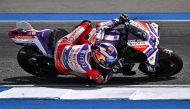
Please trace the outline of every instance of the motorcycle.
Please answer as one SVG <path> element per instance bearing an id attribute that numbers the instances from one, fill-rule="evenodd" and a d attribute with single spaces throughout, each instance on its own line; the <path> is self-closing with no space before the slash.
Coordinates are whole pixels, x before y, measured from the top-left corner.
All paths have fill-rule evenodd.
<path id="1" fill-rule="evenodd" d="M 118 59 L 118 65 L 112 69 L 114 73 L 123 73 L 123 75 L 130 75 L 130 73 L 139 69 L 141 71 L 151 77 L 160 78 L 165 78 L 170 77 L 180 72 L 183 66 L 183 62 L 181 58 L 175 53 L 173 51 L 166 48 L 161 48 L 159 44 L 160 40 L 160 32 L 158 24 L 154 23 L 148 23 L 140 21 L 131 20 L 125 23 L 123 27 L 113 29 L 105 32 L 105 34 L 102 40 L 104 42 L 113 44 L 117 49 L 119 54 Z M 55 44 L 54 46 L 55 36 L 59 36 L 57 40 L 62 37 L 69 33 L 64 29 L 57 29 L 56 31 L 52 29 L 37 30 L 32 27 L 28 22 L 16 22 L 16 28 L 9 31 L 9 38 L 11 39 L 18 45 L 24 46 L 19 51 L 17 55 L 18 64 L 27 72 L 33 75 L 40 77 L 51 77 L 56 76 L 62 74 L 57 71 L 54 65 L 54 59 L 53 57 Z M 88 36 L 89 42 L 94 36 Z"/>

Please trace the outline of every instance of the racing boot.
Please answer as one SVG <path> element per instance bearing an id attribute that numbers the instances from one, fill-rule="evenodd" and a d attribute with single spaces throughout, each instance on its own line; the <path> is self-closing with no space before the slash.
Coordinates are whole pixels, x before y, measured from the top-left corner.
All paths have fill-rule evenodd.
<path id="1" fill-rule="evenodd" d="M 136 71 L 131 71 L 134 66 L 134 64 L 128 64 L 124 66 L 123 69 L 124 70 L 123 75 L 126 75 L 131 76 L 136 74 Z"/>

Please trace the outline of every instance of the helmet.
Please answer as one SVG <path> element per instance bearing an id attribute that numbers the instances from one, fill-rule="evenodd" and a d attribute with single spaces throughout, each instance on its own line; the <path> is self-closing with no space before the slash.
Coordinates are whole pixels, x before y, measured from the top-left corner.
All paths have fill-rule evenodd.
<path id="1" fill-rule="evenodd" d="M 117 60 L 118 56 L 117 50 L 116 49 L 112 44 L 106 43 L 97 43 L 93 45 L 92 48 L 92 56 L 96 63 L 100 66 L 106 69 L 108 69 L 112 68 Z"/>
<path id="2" fill-rule="evenodd" d="M 123 14 L 118 18 L 120 23 L 123 24 L 126 22 L 129 22 L 128 14 Z"/>

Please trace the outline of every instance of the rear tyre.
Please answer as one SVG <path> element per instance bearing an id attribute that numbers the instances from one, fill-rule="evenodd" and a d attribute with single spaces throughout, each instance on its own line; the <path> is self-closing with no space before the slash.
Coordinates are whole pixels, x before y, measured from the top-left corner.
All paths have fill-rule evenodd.
<path id="1" fill-rule="evenodd" d="M 167 78 L 172 76 L 180 72 L 183 66 L 183 62 L 181 58 L 176 54 L 167 50 L 168 49 L 160 49 L 159 52 L 159 58 L 158 60 L 159 66 L 156 67 L 156 71 L 154 72 L 152 72 L 148 71 L 147 65 L 144 63 L 140 64 L 139 69 L 143 72 L 151 77 L 158 78 Z"/>
<path id="2" fill-rule="evenodd" d="M 27 72 L 35 76 L 42 77 L 53 77 L 57 75 L 58 73 L 55 67 L 49 68 L 43 68 L 43 66 L 40 66 L 40 63 L 38 63 L 38 59 L 39 58 L 35 57 L 42 54 L 36 49 L 29 47 L 24 47 L 22 48 L 21 48 L 17 55 L 17 60 L 21 68 L 25 70 Z M 43 62 L 43 60 L 40 60 L 40 62 Z M 44 60 L 44 61 L 48 61 L 46 60 L 48 59 Z"/>

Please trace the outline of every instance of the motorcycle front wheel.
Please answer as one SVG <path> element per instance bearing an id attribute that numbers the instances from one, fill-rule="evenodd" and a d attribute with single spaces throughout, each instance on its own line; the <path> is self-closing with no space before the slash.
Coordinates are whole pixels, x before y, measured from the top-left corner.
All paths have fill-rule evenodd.
<path id="1" fill-rule="evenodd" d="M 162 48 L 160 49 L 159 50 L 158 66 L 154 69 L 156 70 L 153 72 L 148 71 L 147 65 L 144 63 L 140 64 L 139 69 L 146 74 L 151 77 L 158 78 L 167 78 L 179 73 L 183 67 L 183 62 L 181 58 L 182 57 L 180 57 L 176 54 L 172 52 L 168 52 L 167 49 Z"/>

